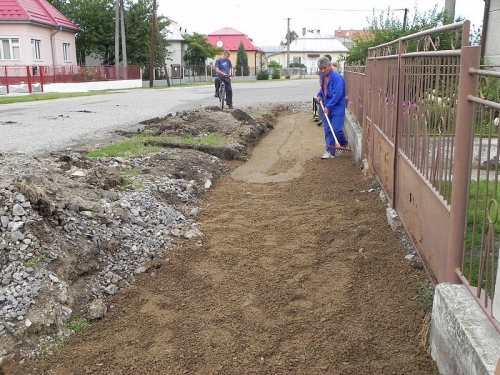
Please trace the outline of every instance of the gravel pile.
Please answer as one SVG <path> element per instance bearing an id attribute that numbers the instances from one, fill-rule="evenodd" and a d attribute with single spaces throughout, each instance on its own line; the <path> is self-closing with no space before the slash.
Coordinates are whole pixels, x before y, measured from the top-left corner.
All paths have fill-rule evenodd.
<path id="1" fill-rule="evenodd" d="M 101 318 L 106 312 L 105 297 L 116 293 L 122 288 L 128 286 L 133 277 L 146 271 L 145 263 L 154 259 L 161 252 L 172 248 L 177 238 L 188 239 L 202 235 L 194 218 L 199 211 L 198 204 L 203 192 L 211 187 L 213 179 L 225 171 L 225 167 L 217 157 L 202 155 L 212 170 L 198 171 L 198 180 L 190 180 L 158 176 L 140 176 L 143 188 L 135 190 L 100 190 L 88 182 L 90 174 L 100 171 L 111 170 L 118 164 L 120 169 L 133 170 L 138 160 L 100 159 L 93 164 L 76 153 L 68 157 L 76 164 L 89 163 L 90 169 L 80 168 L 65 169 L 61 159 L 43 160 L 29 159 L 22 155 L 3 155 L 0 159 L 0 277 L 2 285 L 0 292 L 0 342 L 2 355 L 7 355 L 9 346 L 14 345 L 26 334 L 47 331 L 54 325 L 63 327 L 74 314 L 91 320 Z M 159 153 L 155 157 L 178 156 L 182 150 Z M 164 201 L 161 197 L 168 197 L 175 205 Z M 79 306 L 79 311 L 74 311 L 67 306 Z"/>

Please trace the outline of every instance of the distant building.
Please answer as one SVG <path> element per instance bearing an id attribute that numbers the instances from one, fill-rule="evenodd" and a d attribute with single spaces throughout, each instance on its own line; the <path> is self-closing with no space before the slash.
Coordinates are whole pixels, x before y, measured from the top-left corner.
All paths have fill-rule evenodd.
<path id="1" fill-rule="evenodd" d="M 207 35 L 208 42 L 215 46 L 231 52 L 230 60 L 231 60 L 233 67 L 236 66 L 237 53 L 240 43 L 243 43 L 244 48 L 248 59 L 248 63 L 250 70 L 250 74 L 255 74 L 259 71 L 261 66 L 262 66 L 264 53 L 261 48 L 255 46 L 251 38 L 244 34 L 232 28 L 223 28 Z M 207 62 L 213 64 L 214 60 Z"/>
<path id="2" fill-rule="evenodd" d="M 82 30 L 45 0 L 2 0 L 0 4 L 0 65 L 59 66 L 73 66 L 78 65 L 75 44 L 75 35 Z"/>
<path id="3" fill-rule="evenodd" d="M 355 35 L 361 36 L 365 36 L 369 33 L 365 30 L 356 30 L 352 29 L 348 30 L 340 29 L 340 28 L 334 32 L 334 36 L 338 38 L 347 38 L 352 39 Z"/>
<path id="4" fill-rule="evenodd" d="M 303 27 L 302 35 L 292 42 L 290 44 L 288 53 L 286 44 L 274 47 L 266 47 L 262 49 L 265 50 L 267 61 L 276 61 L 284 67 L 288 67 L 287 60 L 289 56 L 289 63 L 297 63 L 305 65 L 308 71 L 314 73 L 317 71 L 317 63 L 318 59 L 326 54 L 332 55 L 332 62 L 336 62 L 349 53 L 348 48 L 341 43 L 337 38 L 331 35 L 325 35 L 321 34 L 320 30 L 307 30 Z"/>
<path id="5" fill-rule="evenodd" d="M 334 36 L 340 40 L 348 49 L 350 49 L 354 46 L 355 42 L 353 40 L 354 37 L 362 37 L 368 35 L 368 32 L 365 30 L 356 30 L 352 29 L 348 30 L 344 30 L 339 28 L 339 29 L 334 32 Z"/>
<path id="6" fill-rule="evenodd" d="M 170 25 L 166 29 L 166 39 L 169 44 L 166 49 L 167 54 L 165 64 L 172 69 L 170 69 L 170 73 L 172 78 L 182 78 L 182 68 L 185 64 L 184 59 L 185 52 L 187 47 L 186 42 L 182 36 L 188 32 L 185 28 L 184 30 L 175 22 L 171 21 Z"/>

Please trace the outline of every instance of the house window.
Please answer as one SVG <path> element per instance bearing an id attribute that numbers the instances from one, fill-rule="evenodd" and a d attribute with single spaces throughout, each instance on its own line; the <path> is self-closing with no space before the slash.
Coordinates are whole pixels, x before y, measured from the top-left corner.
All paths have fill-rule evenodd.
<path id="1" fill-rule="evenodd" d="M 0 60 L 20 60 L 20 49 L 19 38 L 0 38 Z"/>
<path id="2" fill-rule="evenodd" d="M 65 62 L 69 62 L 71 61 L 70 54 L 70 43 L 63 43 L 63 58 Z"/>
<path id="3" fill-rule="evenodd" d="M 37 39 L 31 39 L 32 52 L 33 60 L 41 60 L 41 40 Z"/>
<path id="4" fill-rule="evenodd" d="M 301 62 L 301 57 L 293 57 L 293 63 L 298 64 L 302 63 Z"/>

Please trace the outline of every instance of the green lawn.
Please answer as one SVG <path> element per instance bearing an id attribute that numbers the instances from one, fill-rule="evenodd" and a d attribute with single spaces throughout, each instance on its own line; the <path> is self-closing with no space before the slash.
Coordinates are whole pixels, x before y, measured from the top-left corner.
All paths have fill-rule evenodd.
<path id="1" fill-rule="evenodd" d="M 18 96 L 4 96 L 0 95 L 0 105 L 5 104 L 19 103 L 46 100 L 52 100 L 56 99 L 78 97 L 89 96 L 106 95 L 110 93 L 119 93 L 120 91 L 141 90 L 146 90 L 151 89 L 155 90 L 160 89 L 164 89 L 176 87 L 185 87 L 198 86 L 213 85 L 213 82 L 193 82 L 193 83 L 168 86 L 158 86 L 150 88 L 135 88 L 118 90 L 120 89 L 102 90 L 85 92 L 69 93 L 37 93 Z"/>
<path id="2" fill-rule="evenodd" d="M 63 98 L 80 97 L 85 96 L 104 95 L 108 93 L 108 91 L 90 91 L 92 92 L 72 93 L 39 93 L 20 96 L 0 96 L 0 105 L 7 104 L 29 102 L 44 100 L 50 100 Z"/>

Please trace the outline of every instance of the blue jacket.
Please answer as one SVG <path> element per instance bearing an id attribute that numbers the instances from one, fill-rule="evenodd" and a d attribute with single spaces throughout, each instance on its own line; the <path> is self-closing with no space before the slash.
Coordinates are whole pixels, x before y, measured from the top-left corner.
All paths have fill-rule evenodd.
<path id="1" fill-rule="evenodd" d="M 329 111 L 333 115 L 344 115 L 346 106 L 346 91 L 345 82 L 341 74 L 337 72 L 332 69 L 330 73 L 330 78 L 326 90 L 326 96 L 321 89 L 318 93 L 318 97 L 320 97 L 323 99 L 324 105 Z M 320 76 L 320 87 L 322 88 L 325 77 L 322 73 Z"/>

